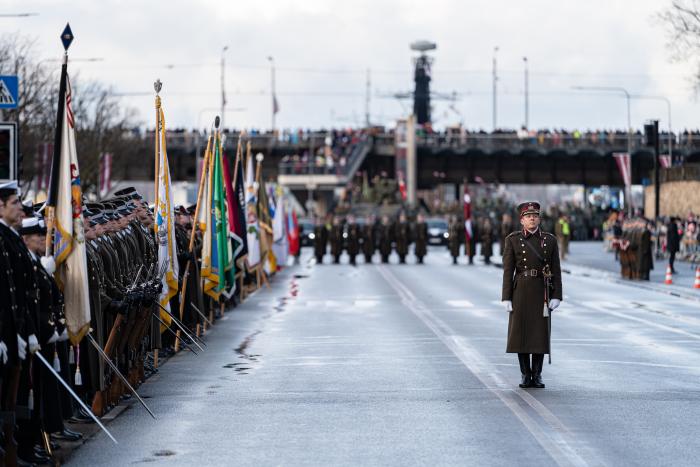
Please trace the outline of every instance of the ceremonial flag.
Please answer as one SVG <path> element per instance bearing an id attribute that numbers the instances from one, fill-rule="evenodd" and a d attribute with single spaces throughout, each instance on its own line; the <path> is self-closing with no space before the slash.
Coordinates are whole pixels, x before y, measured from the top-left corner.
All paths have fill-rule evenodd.
<path id="1" fill-rule="evenodd" d="M 201 202 L 199 221 L 203 234 L 201 278 L 203 283 L 203 292 L 217 300 L 222 293 L 228 297 L 233 292 L 233 260 L 229 246 L 229 237 L 228 218 L 222 166 L 221 147 L 220 135 L 218 130 L 213 143 L 213 151 L 210 147 L 205 160 L 205 185 Z"/>
<path id="2" fill-rule="evenodd" d="M 290 209 L 287 216 L 288 222 L 287 228 L 287 232 L 289 245 L 289 252 L 292 256 L 296 256 L 299 252 L 300 244 L 299 231 L 298 222 L 295 209 Z"/>
<path id="3" fill-rule="evenodd" d="M 667 154 L 663 154 L 665 155 L 659 155 L 659 162 L 661 167 L 664 168 L 668 168 L 672 166 L 672 156 Z"/>
<path id="4" fill-rule="evenodd" d="M 261 261 L 261 253 L 260 236 L 257 212 L 257 196 L 256 194 L 257 188 L 254 177 L 254 163 L 249 150 L 246 159 L 245 199 L 246 213 L 246 237 L 248 252 L 247 262 L 250 269 L 255 266 Z"/>
<path id="5" fill-rule="evenodd" d="M 82 192 L 75 138 L 74 117 L 71 105 L 72 93 L 64 62 L 59 97 L 58 127 L 55 148 L 59 148 L 59 152 L 54 155 L 51 177 L 49 198 L 47 202 L 49 209 L 49 225 L 54 224 L 53 250 L 56 266 L 55 276 L 64 296 L 66 323 L 69 336 L 73 345 L 77 345 L 90 328 L 90 314 L 87 267 L 87 259 L 82 212 Z M 47 237 L 51 238 L 50 231 Z"/>
<path id="6" fill-rule="evenodd" d="M 276 271 L 276 265 L 274 255 L 271 250 L 272 240 L 272 232 L 270 209 L 265 183 L 261 175 L 261 166 L 258 171 L 256 169 L 256 175 L 258 188 L 257 209 L 258 220 L 260 228 L 260 245 L 261 257 L 264 262 L 263 266 L 268 273 Z"/>
<path id="7" fill-rule="evenodd" d="M 171 321 L 170 316 L 165 310 L 170 311 L 170 301 L 178 292 L 179 285 L 178 281 L 179 269 L 176 246 L 174 220 L 174 207 L 166 146 L 166 134 L 164 114 L 161 105 L 160 97 L 156 95 L 156 123 L 155 146 L 156 150 L 155 211 L 154 231 L 158 247 L 158 267 L 157 271 L 160 275 L 161 289 L 159 300 L 160 305 L 166 309 L 158 311 L 163 322 L 170 325 Z"/>
<path id="8" fill-rule="evenodd" d="M 232 245 L 231 255 L 234 261 L 234 265 L 245 249 L 244 238 L 244 227 L 245 219 L 241 205 L 240 197 L 237 195 L 236 188 L 232 182 L 231 171 L 228 158 L 222 150 L 222 165 L 227 204 L 228 222 L 228 234 L 231 239 Z M 234 173 L 236 180 L 235 185 L 242 184 L 242 171 L 239 170 L 241 163 L 239 158 L 241 148 L 240 137 L 236 154 Z"/>
<path id="9" fill-rule="evenodd" d="M 273 218 L 272 222 L 273 226 L 273 251 L 276 258 L 278 269 L 286 265 L 289 246 L 288 245 L 287 235 L 285 226 L 286 222 L 284 204 L 284 198 L 282 188 L 279 186 L 276 187 L 276 193 L 277 193 Z"/>

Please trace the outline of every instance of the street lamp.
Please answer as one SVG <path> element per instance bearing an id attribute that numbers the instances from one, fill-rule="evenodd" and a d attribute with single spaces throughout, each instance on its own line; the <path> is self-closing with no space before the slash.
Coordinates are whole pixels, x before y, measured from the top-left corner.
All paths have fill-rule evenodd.
<path id="1" fill-rule="evenodd" d="M 573 86 L 573 90 L 592 91 L 598 91 L 620 93 L 625 95 L 627 107 L 627 152 L 630 159 L 630 170 L 631 168 L 632 140 L 631 113 L 631 96 L 627 89 L 620 87 L 596 86 Z M 631 216 L 632 208 L 631 187 L 626 187 L 626 194 L 628 206 L 628 212 Z"/>
<path id="2" fill-rule="evenodd" d="M 221 111 L 220 115 L 222 132 L 224 129 L 224 118 L 226 101 L 225 92 L 225 53 L 228 49 L 228 44 L 222 48 L 221 57 Z"/>
<path id="3" fill-rule="evenodd" d="M 668 119 L 668 131 L 669 133 L 668 138 L 669 154 L 671 161 L 673 160 L 672 155 L 673 155 L 672 148 L 673 139 L 672 136 L 672 123 L 671 116 L 672 116 L 670 99 L 664 96 L 646 95 L 633 95 L 630 97 L 637 99 L 659 100 L 665 102 L 667 107 Z"/>
<path id="4" fill-rule="evenodd" d="M 497 127 L 497 70 L 497 58 L 496 56 L 499 48 L 497 45 L 493 50 L 492 73 L 492 92 L 493 98 L 492 107 L 493 129 L 495 131 Z"/>
<path id="5" fill-rule="evenodd" d="M 529 78 L 528 61 L 528 57 L 523 57 L 524 67 L 524 94 L 525 116 L 525 124 L 524 122 L 525 129 L 529 129 Z"/>
<path id="6" fill-rule="evenodd" d="M 276 87 L 275 74 L 275 64 L 273 56 L 268 56 L 267 58 L 270 63 L 271 69 L 271 94 L 272 116 L 271 121 L 272 119 L 271 129 L 274 136 L 275 127 L 277 107 L 276 98 L 276 92 L 275 85 Z"/>

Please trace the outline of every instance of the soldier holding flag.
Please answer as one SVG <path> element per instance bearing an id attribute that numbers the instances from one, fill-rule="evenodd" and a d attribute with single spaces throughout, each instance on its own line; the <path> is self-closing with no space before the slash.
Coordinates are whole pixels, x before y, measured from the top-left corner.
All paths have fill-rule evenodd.
<path id="1" fill-rule="evenodd" d="M 550 311 L 558 307 L 562 298 L 562 286 L 558 247 L 556 237 L 550 233 L 542 232 L 540 228 L 540 205 L 535 202 L 526 202 L 518 206 L 522 230 L 514 232 L 506 237 L 503 258 L 503 275 L 502 300 L 505 308 L 509 315 L 507 353 L 517 353 L 522 376 L 520 388 L 545 388 L 541 374 L 545 354 L 550 354 L 551 320 Z"/>

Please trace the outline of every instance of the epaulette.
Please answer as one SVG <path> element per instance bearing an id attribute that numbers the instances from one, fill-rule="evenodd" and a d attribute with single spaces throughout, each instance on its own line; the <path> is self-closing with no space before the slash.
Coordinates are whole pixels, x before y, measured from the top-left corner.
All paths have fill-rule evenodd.
<path id="1" fill-rule="evenodd" d="M 544 232 L 543 230 L 542 234 L 545 235 L 549 236 L 556 239 L 555 235 L 551 233 L 547 232 Z"/>
<path id="2" fill-rule="evenodd" d="M 515 231 L 511 233 L 505 238 L 508 238 L 520 233 L 522 232 L 520 231 Z"/>

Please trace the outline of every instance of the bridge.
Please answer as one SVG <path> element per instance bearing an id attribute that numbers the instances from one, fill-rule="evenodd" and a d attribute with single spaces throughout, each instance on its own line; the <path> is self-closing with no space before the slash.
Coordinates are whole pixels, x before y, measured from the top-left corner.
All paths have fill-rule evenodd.
<path id="1" fill-rule="evenodd" d="M 628 137 L 626 133 L 541 132 L 523 137 L 514 132 L 503 133 L 463 132 L 457 136 L 444 133 L 418 134 L 417 139 L 417 183 L 419 189 L 430 188 L 439 183 L 460 183 L 464 178 L 491 183 L 610 185 L 620 187 L 623 183 L 612 153 L 626 152 L 630 144 L 632 157 L 632 184 L 641 184 L 648 180 L 653 166 L 653 152 L 644 145 L 643 135 L 637 132 Z M 379 129 L 353 131 L 355 142 L 341 148 L 341 153 L 333 153 L 334 164 L 326 162 L 329 131 L 319 131 L 278 134 L 247 134 L 244 139 L 251 142 L 253 153 L 264 153 L 263 177 L 274 178 L 293 189 L 330 189 L 347 184 L 359 170 L 371 176 L 385 172 L 391 176 L 394 172 L 395 145 L 393 133 Z M 205 136 L 192 131 L 173 131 L 168 133 L 167 144 L 174 180 L 194 180 L 196 176 L 196 155 L 203 153 L 206 142 Z M 674 163 L 700 162 L 700 133 L 662 136 L 661 153 L 666 154 L 672 149 Z M 134 146 L 135 155 L 128 155 L 131 160 L 141 160 L 152 151 L 152 135 L 146 132 Z M 128 165 L 114 174 L 125 179 L 135 179 L 136 171 L 146 180 L 154 175 L 140 166 L 131 176 Z M 234 153 L 240 132 L 229 132 L 225 142 L 226 152 Z"/>

